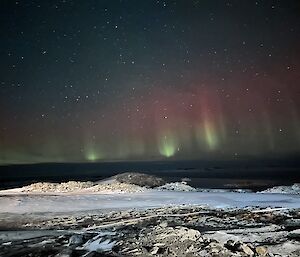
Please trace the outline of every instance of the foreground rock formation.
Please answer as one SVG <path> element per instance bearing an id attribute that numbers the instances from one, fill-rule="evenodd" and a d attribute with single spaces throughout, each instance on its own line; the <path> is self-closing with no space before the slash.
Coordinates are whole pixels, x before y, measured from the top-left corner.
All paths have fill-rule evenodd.
<path id="1" fill-rule="evenodd" d="M 44 214 L 10 215 L 0 215 L 0 221 L 2 231 L 0 235 L 0 256 L 111 256 L 159 256 L 163 257 L 172 256 L 214 256 L 218 257 L 237 256 L 262 256 L 293 257 L 300 256 L 300 209 L 289 210 L 281 209 L 264 209 L 252 208 L 224 210 L 220 209 L 211 209 L 201 206 L 179 206 L 142 210 L 115 211 L 104 213 L 76 213 L 52 216 Z"/>

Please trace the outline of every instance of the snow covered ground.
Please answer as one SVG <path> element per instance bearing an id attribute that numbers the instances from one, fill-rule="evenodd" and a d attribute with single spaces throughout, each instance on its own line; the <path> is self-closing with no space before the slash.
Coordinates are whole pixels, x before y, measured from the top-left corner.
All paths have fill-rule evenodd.
<path id="1" fill-rule="evenodd" d="M 260 192 L 261 193 L 273 193 L 290 194 L 295 194 L 300 195 L 300 184 L 298 183 L 296 183 L 290 186 L 278 186 L 270 188 Z"/>
<path id="2" fill-rule="evenodd" d="M 300 208 L 300 198 L 298 195 L 286 194 L 272 194 L 266 193 L 262 194 L 254 193 L 242 193 L 228 192 L 224 193 L 212 192 L 175 192 L 152 190 L 143 192 L 116 194 L 112 193 L 108 194 L 97 194 L 93 193 L 79 194 L 62 194 L 58 195 L 40 194 L 12 194 L 10 195 L 0 194 L 0 213 L 4 213 L 8 212 L 13 213 L 55 212 L 67 212 L 93 210 L 127 209 L 138 208 L 161 207 L 172 205 L 207 205 L 211 207 L 224 208 L 238 207 L 240 208 L 250 206 L 267 207 L 296 208 Z"/>

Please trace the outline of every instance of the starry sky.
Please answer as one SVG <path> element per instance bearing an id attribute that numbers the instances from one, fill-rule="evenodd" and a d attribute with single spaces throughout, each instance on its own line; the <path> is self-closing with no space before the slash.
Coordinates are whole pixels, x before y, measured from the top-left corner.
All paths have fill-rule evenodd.
<path id="1" fill-rule="evenodd" d="M 300 1 L 281 1 L 241 1 L 185 0 L 179 1 L 121 0 L 49 1 L 27 0 L 21 1 L 1 0 L 0 7 L 0 163 L 71 162 L 83 162 L 117 160 L 139 160 L 232 159 L 271 156 L 276 157 L 300 154 Z"/>

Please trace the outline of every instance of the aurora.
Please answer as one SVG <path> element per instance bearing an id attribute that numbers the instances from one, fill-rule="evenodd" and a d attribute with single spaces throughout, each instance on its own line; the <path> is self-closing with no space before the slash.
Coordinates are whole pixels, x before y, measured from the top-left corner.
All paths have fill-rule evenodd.
<path id="1" fill-rule="evenodd" d="M 178 146 L 175 138 L 171 133 L 167 133 L 162 137 L 161 138 L 159 144 L 159 151 L 161 155 L 166 157 L 170 157 L 174 156 L 175 153 L 178 148 Z"/>
<path id="2" fill-rule="evenodd" d="M 65 1 L 52 5 L 48 1 L 40 2 L 5 1 L 1 9 L 3 19 L 2 34 L 6 36 L 1 40 L 0 123 L 0 163 L 71 162 L 97 162 L 115 160 L 179 160 L 256 158 L 289 156 L 300 154 L 299 47 L 299 11 L 293 4 L 285 2 L 271 3 L 267 1 L 220 3 L 216 6 L 214 1 L 113 1 L 85 1 L 81 3 Z"/>

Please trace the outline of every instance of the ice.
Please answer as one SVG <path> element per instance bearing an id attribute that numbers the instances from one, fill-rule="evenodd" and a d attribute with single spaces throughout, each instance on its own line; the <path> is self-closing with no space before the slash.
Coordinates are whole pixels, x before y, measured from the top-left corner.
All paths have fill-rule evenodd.
<path id="1" fill-rule="evenodd" d="M 103 240 L 102 235 L 97 235 L 96 237 L 88 241 L 83 245 L 83 249 L 84 249 L 91 252 L 96 251 L 110 251 L 115 244 L 116 242 L 109 239 L 107 239 Z"/>
<path id="2" fill-rule="evenodd" d="M 0 198 L 0 213 L 10 212 L 11 213 L 57 212 L 66 212 L 92 210 L 124 209 L 139 208 L 160 207 L 174 205 L 206 205 L 217 208 L 232 208 L 236 207 L 240 208 L 250 206 L 267 207 L 276 208 L 274 207 L 289 208 L 300 208 L 300 199 L 297 195 L 287 194 L 271 194 L 267 193 L 263 194 L 251 193 L 221 192 L 178 192 L 168 191 L 151 190 L 143 192 L 118 194 L 80 194 L 76 195 L 72 194 L 60 195 L 29 195 L 25 194 L 13 195 L 2 195 Z"/>

